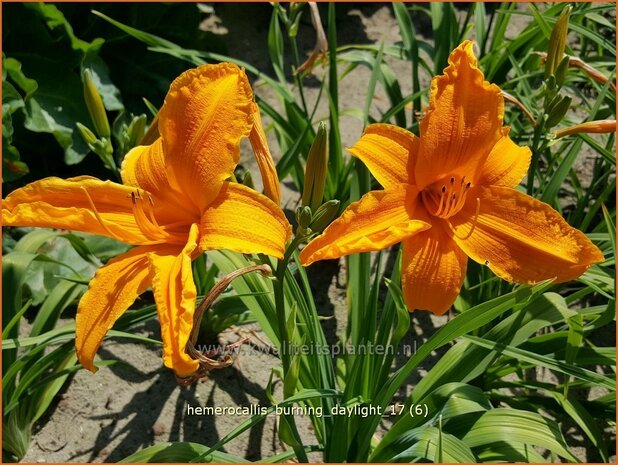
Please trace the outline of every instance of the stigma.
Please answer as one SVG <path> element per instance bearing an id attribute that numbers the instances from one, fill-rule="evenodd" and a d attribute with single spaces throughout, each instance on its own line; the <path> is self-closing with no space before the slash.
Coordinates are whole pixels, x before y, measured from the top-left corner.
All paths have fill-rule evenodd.
<path id="1" fill-rule="evenodd" d="M 466 179 L 466 176 L 453 175 L 449 175 L 426 187 L 421 193 L 424 206 L 431 215 L 445 219 L 449 218 L 456 214 L 463 208 L 468 193 L 472 187 L 472 183 Z"/>

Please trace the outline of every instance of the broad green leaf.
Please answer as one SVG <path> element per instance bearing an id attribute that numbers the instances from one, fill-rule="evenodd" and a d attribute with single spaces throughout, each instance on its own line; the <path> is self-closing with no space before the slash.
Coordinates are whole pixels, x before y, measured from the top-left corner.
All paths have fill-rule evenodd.
<path id="1" fill-rule="evenodd" d="M 502 355 L 515 358 L 517 360 L 523 361 L 554 370 L 566 374 L 593 384 L 599 385 L 611 390 L 616 390 L 616 385 L 615 380 L 590 370 L 584 369 L 578 366 L 570 365 L 550 357 L 541 355 L 514 347 L 472 336 L 466 335 L 464 337 L 479 346 L 491 349 Z"/>
<path id="2" fill-rule="evenodd" d="M 148 447 L 132 454 L 119 461 L 119 463 L 187 463 L 198 457 L 209 449 L 206 445 L 188 442 L 167 442 Z M 237 456 L 222 452 L 217 451 L 210 454 L 210 461 L 218 463 L 249 463 L 249 461 Z"/>
<path id="3" fill-rule="evenodd" d="M 602 431 L 598 423 L 598 419 L 595 419 L 578 400 L 566 397 L 555 391 L 549 391 L 548 393 L 553 396 L 569 415 L 579 426 L 588 437 L 594 446 L 596 447 L 604 462 L 609 462 L 609 457 L 606 442 Z"/>
<path id="4" fill-rule="evenodd" d="M 218 441 L 217 443 L 199 456 L 190 462 L 199 462 L 204 459 L 208 458 L 211 453 L 216 451 L 254 425 L 264 420 L 270 414 L 275 411 L 277 406 L 282 407 L 292 406 L 296 403 L 313 399 L 324 397 L 341 397 L 341 392 L 335 390 L 305 389 L 277 404 L 268 408 L 265 414 L 256 415 L 240 424 L 229 433 Z"/>
<path id="5" fill-rule="evenodd" d="M 448 425 L 450 421 L 457 422 L 460 416 L 467 416 L 488 410 L 492 407 L 488 400 L 479 388 L 461 383 L 448 383 L 439 387 L 425 398 L 418 403 L 429 413 L 427 418 L 421 415 L 412 416 L 413 407 L 404 408 L 403 413 L 382 439 L 370 457 L 371 462 L 390 462 L 408 446 L 411 438 L 415 443 L 417 439 L 417 432 L 410 437 L 406 436 L 413 431 L 421 431 L 425 428 L 436 423 L 438 417 L 441 416 L 443 422 Z"/>
<path id="6" fill-rule="evenodd" d="M 470 332 L 481 326 L 490 322 L 515 306 L 525 304 L 534 295 L 547 289 L 550 284 L 546 283 L 541 283 L 531 287 L 523 286 L 515 291 L 500 297 L 481 304 L 474 308 L 459 315 L 444 326 L 439 330 L 411 356 L 404 366 L 397 371 L 385 384 L 378 393 L 373 401 L 374 404 L 386 408 L 397 390 L 420 363 L 434 350 L 461 336 Z M 360 448 L 368 449 L 371 437 L 381 418 L 377 416 L 373 416 L 364 420 L 359 433 L 360 440 L 359 453 L 364 455 L 365 451 Z"/>
<path id="7" fill-rule="evenodd" d="M 537 413 L 503 408 L 497 408 L 488 411 L 475 421 L 473 423 L 471 428 L 463 422 L 457 427 L 451 428 L 451 433 L 455 434 L 454 430 L 459 429 L 465 432 L 461 440 L 474 450 L 475 447 L 484 446 L 488 444 L 499 443 L 529 444 L 545 448 L 573 462 L 578 462 L 577 458 L 569 451 L 558 425 L 551 420 L 546 419 Z"/>
<path id="8" fill-rule="evenodd" d="M 64 151 L 66 164 L 74 164 L 80 162 L 89 151 L 77 130 L 76 122 L 89 123 L 89 117 L 83 97 L 80 71 L 85 67 L 92 68 L 94 80 L 108 110 L 118 110 L 123 108 L 118 90 L 111 82 L 107 68 L 98 55 L 104 41 L 100 38 L 88 43 L 76 37 L 71 26 L 62 13 L 55 5 L 40 3 L 31 3 L 11 9 L 13 20 L 20 24 L 28 24 L 28 28 L 11 28 L 14 42 L 23 35 L 26 53 L 20 53 L 5 60 L 8 77 L 19 86 L 22 91 L 26 92 L 24 112 L 25 118 L 24 127 L 31 131 L 52 134 Z"/>
<path id="9" fill-rule="evenodd" d="M 477 461 L 471 450 L 466 444 L 456 437 L 447 433 L 441 432 L 435 427 L 423 427 L 405 433 L 400 437 L 400 441 L 405 442 L 412 442 L 413 444 L 392 458 L 393 461 L 398 462 L 404 461 L 409 462 L 415 460 L 422 459 L 436 463 L 476 463 Z"/>

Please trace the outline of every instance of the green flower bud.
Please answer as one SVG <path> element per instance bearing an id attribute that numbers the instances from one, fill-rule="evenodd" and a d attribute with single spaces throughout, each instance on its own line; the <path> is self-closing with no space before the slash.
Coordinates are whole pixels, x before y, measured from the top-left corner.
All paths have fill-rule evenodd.
<path id="1" fill-rule="evenodd" d="M 558 66 L 555 73 L 557 87 L 562 87 L 566 77 L 567 72 L 569 65 L 570 57 L 566 54 Z"/>
<path id="2" fill-rule="evenodd" d="M 312 219 L 312 212 L 309 206 L 299 206 L 296 211 L 296 219 L 299 227 L 303 230 L 308 229 L 311 223 Z"/>
<path id="3" fill-rule="evenodd" d="M 557 69 L 563 58 L 567 35 L 568 34 L 569 18 L 573 7 L 569 5 L 564 8 L 560 16 L 556 22 L 550 36 L 547 60 L 545 67 L 545 77 L 555 74 Z"/>
<path id="4" fill-rule="evenodd" d="M 126 148 L 129 149 L 137 146 L 144 136 L 146 127 L 146 116 L 142 114 L 142 115 L 134 117 L 129 125 L 126 132 L 127 136 L 127 144 Z"/>
<path id="5" fill-rule="evenodd" d="M 326 181 L 328 162 L 328 140 L 326 127 L 324 123 L 320 123 L 317 133 L 308 155 L 305 171 L 304 187 L 302 198 L 302 205 L 311 207 L 311 211 L 316 211 L 322 203 Z"/>
<path id="6" fill-rule="evenodd" d="M 84 98 L 92 121 L 99 137 L 110 137 L 110 127 L 102 100 L 92 78 L 92 75 L 89 69 L 85 69 L 82 74 Z"/>
<path id="7" fill-rule="evenodd" d="M 566 114 L 571 104 L 571 97 L 565 96 L 560 102 L 553 106 L 551 110 L 548 115 L 548 118 L 546 122 L 546 128 L 550 128 L 556 126 L 563 118 Z"/>
<path id="8" fill-rule="evenodd" d="M 546 99 L 544 104 L 545 108 L 545 110 L 544 108 L 546 114 L 551 114 L 554 108 L 561 102 L 562 98 L 563 97 L 559 94 L 555 94 L 552 99 Z"/>
<path id="9" fill-rule="evenodd" d="M 90 146 L 94 145 L 97 140 L 96 136 L 89 128 L 78 122 L 76 124 L 79 131 L 85 143 L 89 146 Z"/>
<path id="10" fill-rule="evenodd" d="M 330 200 L 322 205 L 316 212 L 313 216 L 310 226 L 313 231 L 318 233 L 323 231 L 332 221 L 336 216 L 339 209 L 340 201 L 338 200 Z"/>

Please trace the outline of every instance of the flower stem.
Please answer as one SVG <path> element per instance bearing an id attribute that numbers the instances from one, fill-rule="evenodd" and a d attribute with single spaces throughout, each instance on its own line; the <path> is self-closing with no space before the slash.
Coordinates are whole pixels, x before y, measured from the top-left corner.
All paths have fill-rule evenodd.
<path id="1" fill-rule="evenodd" d="M 287 332 L 287 326 L 285 306 L 285 297 L 284 292 L 285 282 L 285 274 L 290 258 L 303 239 L 295 236 L 290 243 L 286 250 L 282 259 L 278 260 L 275 277 L 274 286 L 275 302 L 278 324 L 278 334 L 280 342 L 280 354 L 283 366 L 284 375 L 288 371 L 290 364 L 289 354 L 287 351 L 289 348 L 289 336 Z"/>
<path id="2" fill-rule="evenodd" d="M 287 324 L 285 306 L 285 275 L 289 261 L 295 251 L 304 238 L 301 236 L 294 236 L 287 248 L 282 259 L 278 260 L 275 277 L 276 278 L 273 285 L 274 289 L 280 347 L 279 353 L 282 361 L 283 369 L 283 380 L 290 369 L 289 336 L 287 329 Z M 304 463 L 309 462 L 300 438 L 296 425 L 294 416 L 286 415 L 280 419 L 286 422 L 291 434 L 296 438 L 297 444 L 292 446 L 300 463 Z"/>

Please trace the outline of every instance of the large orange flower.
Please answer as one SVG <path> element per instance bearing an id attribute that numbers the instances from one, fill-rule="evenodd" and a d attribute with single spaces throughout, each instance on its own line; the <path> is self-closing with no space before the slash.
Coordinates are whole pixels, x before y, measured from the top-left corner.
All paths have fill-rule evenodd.
<path id="1" fill-rule="evenodd" d="M 384 124 L 370 125 L 350 152 L 364 162 L 384 190 L 370 192 L 351 205 L 322 234 L 307 245 L 300 255 L 302 263 L 308 265 L 318 260 L 335 258 L 354 253 L 378 250 L 403 241 L 402 287 L 408 309 L 424 309 L 442 315 L 456 299 L 465 276 L 468 257 L 487 266 L 500 277 L 510 281 L 532 283 L 552 278 L 559 282 L 577 278 L 592 264 L 603 260 L 603 255 L 584 234 L 568 225 L 560 215 L 549 206 L 514 189 L 527 171 L 531 154 L 529 148 L 517 146 L 508 136 L 509 128 L 503 126 L 504 104 L 499 87 L 485 81 L 473 52 L 473 42 L 465 41 L 451 53 L 445 74 L 432 79 L 430 105 L 420 125 L 420 138 L 401 128 Z"/>
<path id="2" fill-rule="evenodd" d="M 173 82 L 160 112 L 158 125 L 161 136 L 151 145 L 137 147 L 128 153 L 122 165 L 122 185 L 85 176 L 70 179 L 48 178 L 30 184 L 13 192 L 2 202 L 2 225 L 39 226 L 84 231 L 114 238 L 137 247 L 111 260 L 96 273 L 79 305 L 76 326 L 76 350 L 83 367 L 96 371 L 93 359 L 105 335 L 122 313 L 151 285 L 156 301 L 164 346 L 163 361 L 180 377 L 190 376 L 198 369 L 198 362 L 187 355 L 185 349 L 193 324 L 196 294 L 190 262 L 202 252 L 214 249 L 228 249 L 243 253 L 263 253 L 282 258 L 285 244 L 291 233 L 290 226 L 278 205 L 265 196 L 240 184 L 228 181 L 239 159 L 239 141 L 252 133 L 252 142 L 262 158 L 259 166 L 268 170 L 263 133 L 247 78 L 243 70 L 232 64 L 203 65 L 184 73 Z M 278 199 L 276 173 L 271 169 L 265 182 L 272 197 Z"/>

